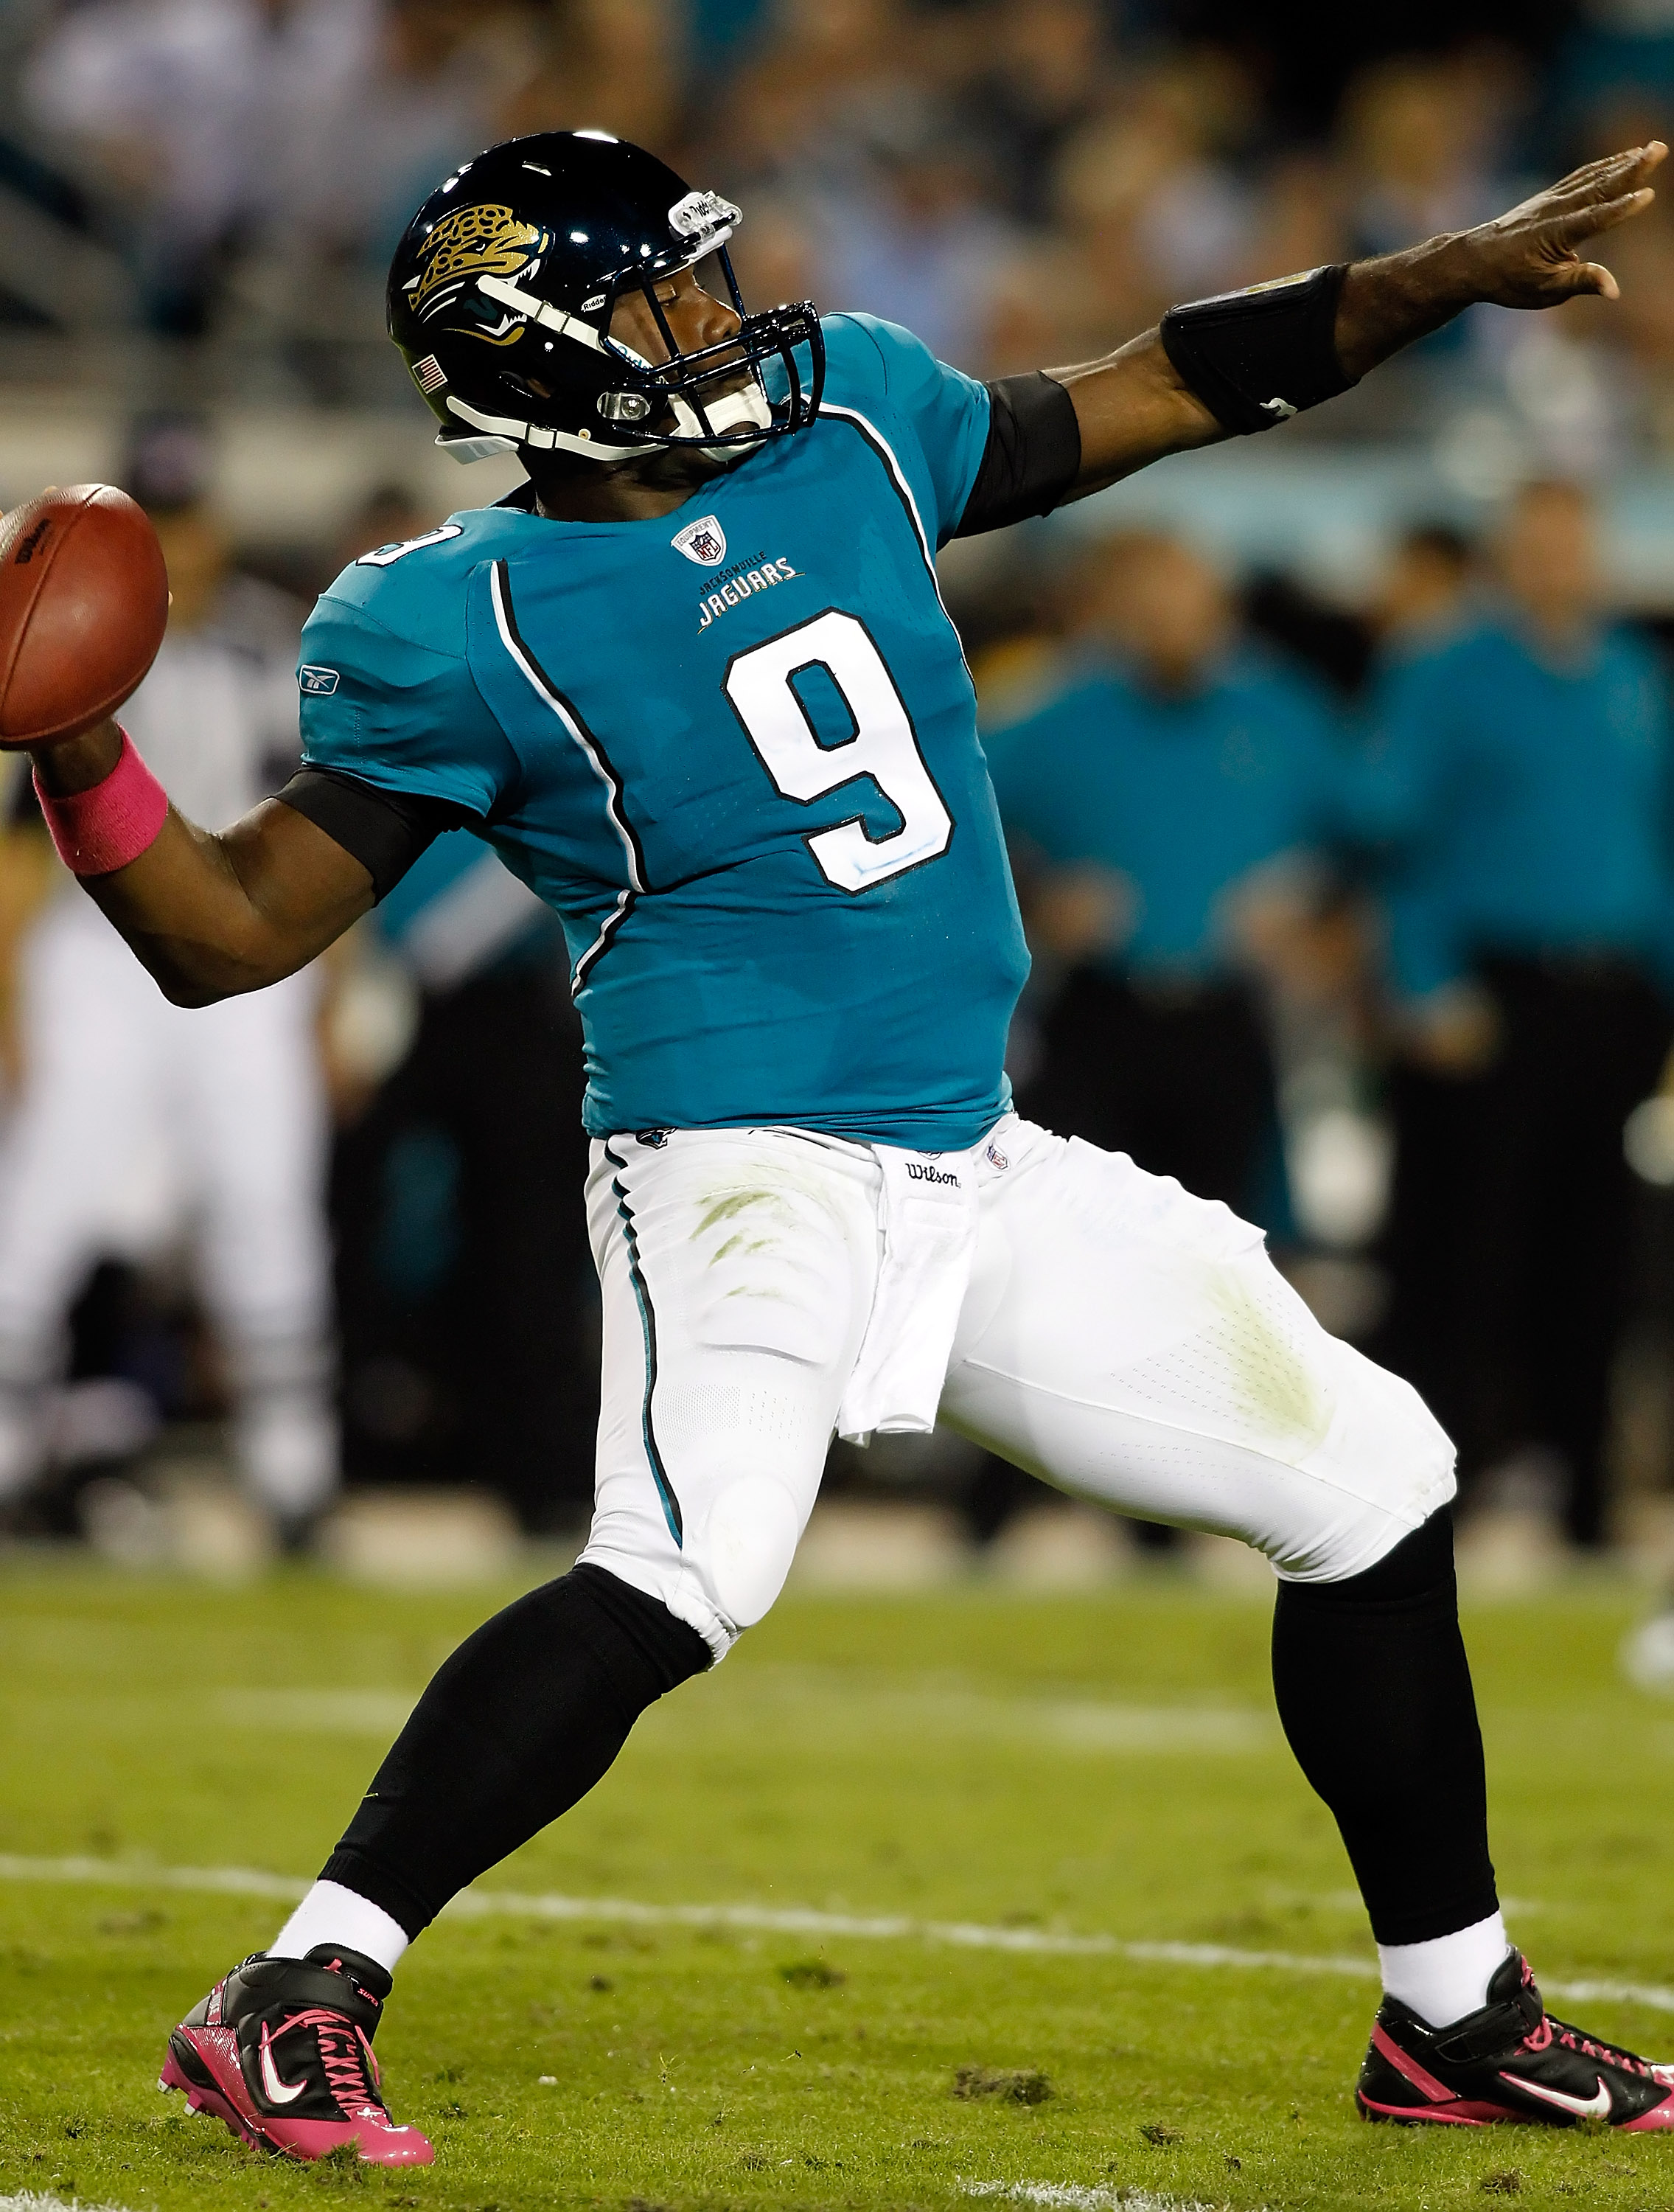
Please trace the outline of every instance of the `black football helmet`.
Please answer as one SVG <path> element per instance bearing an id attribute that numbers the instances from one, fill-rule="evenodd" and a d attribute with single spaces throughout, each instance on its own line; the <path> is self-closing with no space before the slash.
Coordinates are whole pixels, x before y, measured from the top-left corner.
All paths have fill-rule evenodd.
<path id="1" fill-rule="evenodd" d="M 613 461 L 667 447 L 694 447 L 722 458 L 810 425 L 818 410 L 825 356 L 816 312 L 810 301 L 746 313 L 726 250 L 741 211 L 713 192 L 695 191 L 651 153 L 599 131 L 539 133 L 502 143 L 462 165 L 419 208 L 396 252 L 387 284 L 388 330 L 441 428 L 437 442 L 463 461 L 526 447 Z M 658 281 L 713 257 L 742 326 L 733 337 L 689 353 L 677 349 L 654 289 Z M 654 365 L 610 335 L 616 301 L 631 289 L 644 295 L 670 356 Z"/>

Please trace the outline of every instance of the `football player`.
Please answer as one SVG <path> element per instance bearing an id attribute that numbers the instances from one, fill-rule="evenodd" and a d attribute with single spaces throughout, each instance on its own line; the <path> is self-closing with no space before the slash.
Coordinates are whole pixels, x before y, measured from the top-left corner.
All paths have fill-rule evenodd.
<path id="1" fill-rule="evenodd" d="M 1377 1938 L 1386 1990 L 1357 2091 L 1368 2118 L 1674 2127 L 1674 2075 L 1551 2019 L 1501 1920 L 1488 1848 L 1483 1753 L 1453 1588 L 1452 1446 L 1412 1390 L 1322 1331 L 1233 1212 L 1011 1113 L 1001 1056 L 1026 957 L 961 652 L 937 590 L 936 548 L 1089 493 L 1163 454 L 1263 429 L 1330 397 L 1476 301 L 1534 309 L 1616 285 L 1580 244 L 1648 205 L 1659 143 L 1596 162 L 1480 228 L 1183 307 L 1101 362 L 981 384 L 941 365 L 905 330 L 801 304 L 747 313 L 725 251 L 739 211 L 633 146 L 585 131 L 514 140 L 461 167 L 414 217 L 389 281 L 391 331 L 455 453 L 517 453 L 528 481 L 506 500 L 361 557 L 319 601 L 301 649 L 305 768 L 282 794 L 214 836 L 175 814 L 114 722 L 37 757 L 45 811 L 67 858 L 171 1000 L 202 1005 L 288 975 L 372 907 L 443 827 L 468 827 L 561 915 L 587 1039 L 591 1224 L 604 1308 L 596 1520 L 580 1561 L 481 1627 L 432 1681 L 306 1899 L 270 1945 L 230 1971 L 171 2037 L 162 2081 L 252 2141 L 312 2158 L 344 2144 L 391 2165 L 432 2155 L 381 2100 L 371 2042 L 400 1954 L 454 1893 L 563 1813 L 602 1777 L 647 1705 L 716 1663 L 775 1601 L 815 1498 L 829 1439 L 947 1423 L 1056 1483 L 1133 1515 L 1241 1537 L 1277 1569 L 1273 1672 L 1281 1719 L 1306 1775 L 1337 1819 Z"/>

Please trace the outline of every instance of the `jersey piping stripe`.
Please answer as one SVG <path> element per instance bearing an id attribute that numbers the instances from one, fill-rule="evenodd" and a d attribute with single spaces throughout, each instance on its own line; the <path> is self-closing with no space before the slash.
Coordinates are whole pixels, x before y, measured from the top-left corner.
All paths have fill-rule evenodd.
<path id="1" fill-rule="evenodd" d="M 646 886 L 642 848 L 626 813 L 622 781 L 603 749 L 568 700 L 559 690 L 520 635 L 512 602 L 506 562 L 503 559 L 494 563 L 490 575 L 491 597 L 501 641 L 534 692 L 555 713 L 605 788 L 607 813 L 624 849 L 630 885 L 621 893 L 594 940 L 576 962 L 571 985 L 572 997 L 577 994 Z"/>
<path id="2" fill-rule="evenodd" d="M 636 903 L 638 893 L 632 890 L 625 890 L 619 893 L 614 908 L 604 921 L 595 939 L 577 960 L 570 983 L 570 995 L 574 1000 L 584 988 L 593 968 L 614 939 L 615 935 Z"/>
<path id="3" fill-rule="evenodd" d="M 828 401 L 822 401 L 820 416 L 838 417 L 851 424 L 882 459 L 908 517 L 943 615 L 954 629 L 941 592 L 933 552 L 913 489 L 892 447 L 870 420 L 853 409 Z"/>
<path id="4" fill-rule="evenodd" d="M 619 1173 L 612 1178 L 611 1189 L 616 1199 L 628 1253 L 630 1275 L 641 1320 L 645 1349 L 646 1383 L 642 1403 L 642 1431 L 646 1456 L 670 1532 L 676 1546 L 683 1549 L 683 1517 L 660 1455 L 654 1429 L 652 1402 L 658 1372 L 656 1316 L 641 1265 L 634 1212 L 621 1177 L 628 1164 L 606 1145 L 603 1148 L 606 1159 Z"/>

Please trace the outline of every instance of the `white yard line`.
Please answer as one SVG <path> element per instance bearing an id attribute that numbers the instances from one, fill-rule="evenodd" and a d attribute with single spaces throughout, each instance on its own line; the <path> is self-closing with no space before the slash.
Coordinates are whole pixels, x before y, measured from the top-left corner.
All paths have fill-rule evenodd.
<path id="1" fill-rule="evenodd" d="M 738 1726 L 755 1728 L 764 1711 L 779 1714 L 793 1701 L 813 1734 L 829 1734 L 834 1723 L 874 1740 L 901 1735 L 931 1739 L 1008 1737 L 1045 1749 L 1085 1755 L 1219 1755 L 1281 1752 L 1283 1740 L 1271 1712 L 1238 1707 L 1137 1705 L 1071 1697 L 1004 1698 L 933 1682 L 855 1685 L 835 1669 L 761 1666 L 735 1689 L 729 1706 L 707 1708 L 698 1724 L 725 1735 Z M 415 1702 L 413 1692 L 397 1690 L 279 1690 L 227 1687 L 215 1693 L 215 1711 L 234 1726 L 282 1732 L 391 1738 L 404 1725 Z M 688 1732 L 694 1723 L 683 1708 L 677 1725 Z M 810 1717 L 810 1705 L 834 1709 Z"/>
<path id="2" fill-rule="evenodd" d="M 159 1866 L 139 1862 L 112 1861 L 85 1856 L 46 1859 L 0 1855 L 0 1881 L 26 1881 L 174 1889 L 195 1893 L 264 1897 L 293 1903 L 301 1899 L 310 1886 L 306 1880 L 240 1868 L 206 1869 Z M 0 2212 L 4 2212 L 5 2200 L 0 2200 Z"/>
<path id="3" fill-rule="evenodd" d="M 967 2197 L 995 2199 L 1048 2208 L 1066 2208 L 1066 2212 L 1216 2212 L 1216 2209 L 1199 2200 L 1184 2200 L 1139 2188 L 1107 2188 L 1045 2182 L 1004 2183 L 961 2183 L 961 2193 Z"/>
<path id="4" fill-rule="evenodd" d="M 1132 1941 L 1110 1936 L 963 1922 L 926 1921 L 904 1916 L 865 1916 L 743 1904 L 651 1904 L 636 1900 L 472 1889 L 455 1897 L 445 1911 L 455 1917 L 507 1917 L 567 1922 L 610 1922 L 866 1940 L 895 1940 L 1025 1954 L 1102 1957 L 1187 1969 L 1250 1971 L 1377 1980 L 1375 1961 L 1362 1956 L 1299 1954 L 1171 1941 Z M 248 1869 L 171 1867 L 90 1857 L 37 1858 L 0 1854 L 0 1881 L 105 1886 L 257 1897 L 289 1904 L 299 1900 L 311 1886 L 306 1879 Z M 1545 1994 L 1563 2002 L 1630 2002 L 1674 2014 L 1674 1989 L 1605 1978 L 1543 1979 Z"/>
<path id="5" fill-rule="evenodd" d="M 0 2212 L 127 2212 L 125 2208 L 112 2205 L 92 2205 L 78 2198 L 64 2199 L 56 2196 L 37 2192 L 0 2196 Z"/>

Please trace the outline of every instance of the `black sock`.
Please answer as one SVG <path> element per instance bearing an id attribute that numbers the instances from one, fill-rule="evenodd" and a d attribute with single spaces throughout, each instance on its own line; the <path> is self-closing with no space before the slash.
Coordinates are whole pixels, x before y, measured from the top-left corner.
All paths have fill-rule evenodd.
<path id="1" fill-rule="evenodd" d="M 1307 1780 L 1335 1814 L 1379 1942 L 1394 1944 L 1428 1941 L 1474 1923 L 1498 1909 L 1494 1873 L 1488 1850 L 1483 1755 L 1470 1673 L 1458 1621 L 1451 1510 L 1443 1508 L 1367 1572 L 1336 1583 L 1281 1583 L 1274 1617 L 1272 1656 L 1275 1692 L 1283 1729 Z"/>
<path id="2" fill-rule="evenodd" d="M 610 1766 L 640 1714 L 660 1696 L 713 1663 L 707 1644 L 661 1605 L 602 1569 L 586 1564 L 511 1605 L 475 1632 L 434 1677 L 321 1874 L 378 1904 L 414 1938 L 454 1894 L 570 1808 Z"/>

